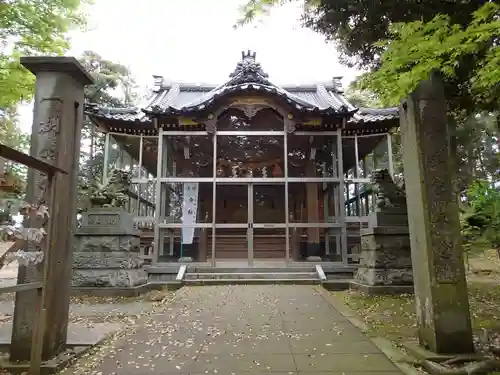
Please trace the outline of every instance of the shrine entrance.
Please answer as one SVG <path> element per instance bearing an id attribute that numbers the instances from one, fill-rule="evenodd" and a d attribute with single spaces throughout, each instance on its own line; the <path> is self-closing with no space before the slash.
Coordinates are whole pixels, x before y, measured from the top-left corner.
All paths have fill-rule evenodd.
<path id="1" fill-rule="evenodd" d="M 288 231 L 286 223 L 286 191 L 284 175 L 285 163 L 285 133 L 283 127 L 283 120 L 275 111 L 264 110 L 253 118 L 252 124 L 244 117 L 233 111 L 229 111 L 219 118 L 217 131 L 215 132 L 216 146 L 214 153 L 216 157 L 214 206 L 215 226 L 211 241 L 212 246 L 213 262 L 224 260 L 247 260 L 251 266 L 255 260 L 265 260 L 276 259 L 285 260 L 289 259 L 288 242 Z"/>
<path id="2" fill-rule="evenodd" d="M 285 184 L 269 184 L 241 182 L 237 181 L 217 183 L 216 190 L 215 233 L 213 245 L 216 260 L 248 260 L 248 264 L 252 265 L 254 260 L 277 259 L 288 260 L 287 226 L 285 220 Z"/>
<path id="3" fill-rule="evenodd" d="M 375 209 L 375 198 L 370 179 L 373 169 L 386 169 L 393 175 L 391 129 L 397 126 L 398 108 L 375 109 L 356 108 L 344 98 L 338 76 L 326 84 L 276 86 L 270 81 L 252 52 L 243 52 L 241 60 L 223 85 L 197 85 L 174 83 L 156 75 L 151 99 L 144 108 L 113 109 L 93 108 L 87 113 L 99 129 L 106 132 L 103 177 L 105 182 L 111 170 L 118 168 L 132 171 L 132 177 L 127 208 L 135 217 L 146 259 L 154 263 L 192 262 L 225 266 L 224 260 L 236 260 L 231 267 L 248 262 L 257 267 L 275 264 L 323 261 L 347 265 L 359 261 L 361 247 L 360 230 L 369 226 L 369 216 Z"/>

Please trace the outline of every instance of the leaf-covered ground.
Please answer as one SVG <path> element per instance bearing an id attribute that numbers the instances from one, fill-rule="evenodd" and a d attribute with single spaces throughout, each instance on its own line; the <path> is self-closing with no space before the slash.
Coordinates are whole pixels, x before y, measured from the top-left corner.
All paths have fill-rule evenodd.
<path id="1" fill-rule="evenodd" d="M 368 326 L 372 335 L 385 337 L 397 343 L 416 337 L 416 319 L 413 295 L 385 296 L 364 296 L 358 292 L 352 291 L 332 292 L 338 298 L 342 298 L 346 304 L 358 314 Z M 470 270 L 468 274 L 468 285 L 469 299 L 473 328 L 478 333 L 484 328 L 500 334 L 500 286 L 500 263 L 494 251 L 487 251 L 470 259 Z"/>
<path id="2" fill-rule="evenodd" d="M 153 308 L 140 316 L 123 330 L 63 371 L 60 375 L 84 375 L 193 374 L 295 374 L 299 373 L 320 374 L 368 374 L 374 372 L 386 375 L 402 374 L 386 356 L 324 298 L 323 292 L 308 285 L 223 285 L 181 288 L 173 297 L 154 304 Z"/>

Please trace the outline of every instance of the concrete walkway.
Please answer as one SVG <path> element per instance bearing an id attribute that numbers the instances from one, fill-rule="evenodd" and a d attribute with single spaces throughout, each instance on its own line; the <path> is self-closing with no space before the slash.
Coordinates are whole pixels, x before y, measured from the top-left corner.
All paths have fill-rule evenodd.
<path id="1" fill-rule="evenodd" d="M 182 289 L 171 303 L 157 308 L 140 320 L 137 327 L 128 329 L 116 342 L 103 346 L 96 354 L 79 360 L 75 365 L 65 370 L 63 374 L 108 374 L 135 375 L 152 373 L 157 374 L 204 374 L 235 375 L 240 373 L 257 374 L 272 372 L 291 375 L 296 374 L 392 375 L 401 374 L 394 364 L 373 345 L 364 335 L 336 310 L 311 286 L 242 286 L 219 286 L 193 287 Z"/>

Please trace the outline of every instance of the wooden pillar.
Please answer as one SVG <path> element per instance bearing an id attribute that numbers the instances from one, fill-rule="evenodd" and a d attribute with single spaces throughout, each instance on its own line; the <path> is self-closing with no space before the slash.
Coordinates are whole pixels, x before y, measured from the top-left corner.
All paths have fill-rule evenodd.
<path id="1" fill-rule="evenodd" d="M 76 190 L 81 128 L 82 128 L 84 104 L 84 86 L 93 83 L 92 79 L 74 57 L 25 57 L 20 62 L 36 76 L 34 114 L 31 141 L 31 154 L 67 171 L 68 175 L 59 174 L 53 179 L 56 203 L 53 207 L 49 207 L 50 219 L 56 222 L 50 235 L 52 242 L 50 263 L 43 265 L 49 269 L 46 284 L 45 300 L 41 303 L 47 310 L 46 328 L 43 334 L 43 359 L 50 359 L 63 349 L 66 343 L 69 311 L 70 285 L 72 273 L 72 259 L 73 237 L 76 221 Z M 32 332 L 33 324 L 37 315 L 37 291 L 17 292 L 14 315 L 10 359 L 23 361 L 30 360 Z M 49 204 L 46 175 L 31 170 L 28 175 L 28 185 L 27 198 L 29 202 Z M 18 285 L 41 279 L 41 267 L 19 267 Z"/>
<path id="2" fill-rule="evenodd" d="M 307 218 L 307 223 L 319 223 L 319 206 L 318 183 L 314 182 L 308 182 L 306 185 Z M 320 233 L 319 228 L 307 228 L 307 256 L 314 256 L 319 255 L 320 247 Z M 316 177 L 316 170 L 314 160 L 310 160 L 307 164 L 307 168 L 306 173 L 307 177 Z"/>
<path id="3" fill-rule="evenodd" d="M 405 184 L 406 188 L 409 223 L 419 338 L 421 344 L 438 353 L 467 353 L 473 351 L 472 333 L 463 256 L 461 247 L 458 203 L 454 192 L 455 168 L 454 164 L 455 150 L 450 147 L 450 135 L 448 129 L 444 88 L 440 77 L 434 73 L 429 80 L 423 81 L 402 105 L 400 111 Z"/>

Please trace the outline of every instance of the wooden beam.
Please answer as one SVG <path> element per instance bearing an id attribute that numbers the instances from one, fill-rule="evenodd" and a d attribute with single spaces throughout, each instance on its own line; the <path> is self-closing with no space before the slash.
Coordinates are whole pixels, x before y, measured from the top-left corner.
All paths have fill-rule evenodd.
<path id="1" fill-rule="evenodd" d="M 64 174 L 68 174 L 68 172 L 39 158 L 31 156 L 7 146 L 0 143 L 0 157 L 22 164 L 26 166 L 37 170 L 46 174 L 53 174 L 57 172 Z"/>

